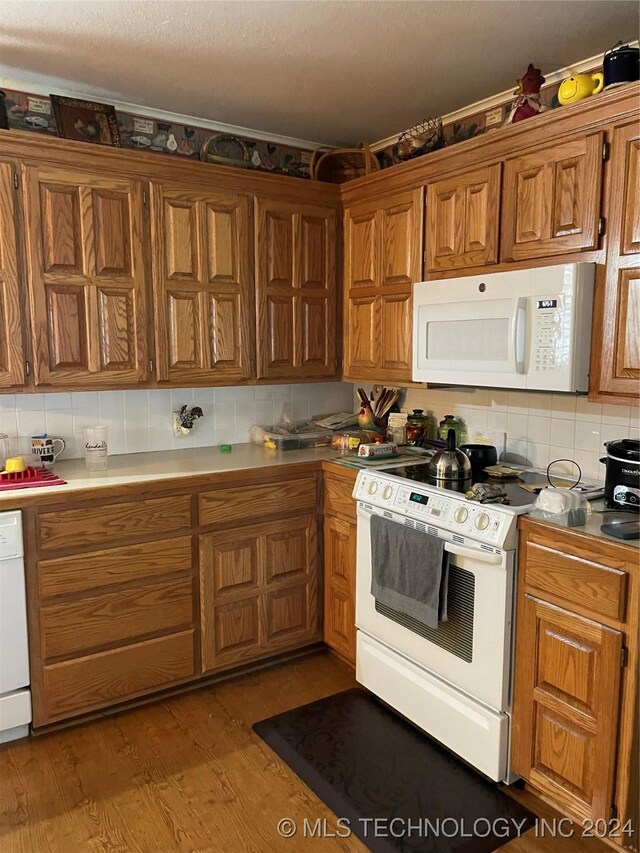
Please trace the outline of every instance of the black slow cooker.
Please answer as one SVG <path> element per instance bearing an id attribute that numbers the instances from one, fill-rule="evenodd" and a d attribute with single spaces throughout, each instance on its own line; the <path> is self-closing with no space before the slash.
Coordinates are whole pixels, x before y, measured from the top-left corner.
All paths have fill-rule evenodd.
<path id="1" fill-rule="evenodd" d="M 604 497 L 605 502 L 608 507 L 640 511 L 640 441 L 627 438 L 604 443 L 608 454 L 599 461 L 606 463 L 606 471 Z"/>

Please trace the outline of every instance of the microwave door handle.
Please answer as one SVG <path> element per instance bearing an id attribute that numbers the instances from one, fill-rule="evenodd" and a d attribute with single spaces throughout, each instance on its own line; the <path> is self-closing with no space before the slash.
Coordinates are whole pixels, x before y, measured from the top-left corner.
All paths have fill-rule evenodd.
<path id="1" fill-rule="evenodd" d="M 519 373 L 524 373 L 526 327 L 527 301 L 526 297 L 521 297 L 516 300 L 515 311 L 512 323 L 512 360 L 514 372 Z"/>
<path id="2" fill-rule="evenodd" d="M 499 554 L 492 554 L 477 550 L 460 546 L 454 543 L 446 542 L 444 545 L 444 550 L 450 553 L 478 561 L 493 564 L 500 564 L 502 561 L 502 556 Z"/>

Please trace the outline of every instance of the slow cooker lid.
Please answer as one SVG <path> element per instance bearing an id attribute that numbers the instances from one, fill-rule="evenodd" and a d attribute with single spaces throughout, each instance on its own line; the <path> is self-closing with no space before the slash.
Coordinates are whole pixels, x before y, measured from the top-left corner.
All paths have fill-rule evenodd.
<path id="1" fill-rule="evenodd" d="M 605 443 L 609 455 L 614 456 L 620 459 L 636 462 L 640 462 L 640 441 L 635 439 L 630 439 L 626 438 Z"/>

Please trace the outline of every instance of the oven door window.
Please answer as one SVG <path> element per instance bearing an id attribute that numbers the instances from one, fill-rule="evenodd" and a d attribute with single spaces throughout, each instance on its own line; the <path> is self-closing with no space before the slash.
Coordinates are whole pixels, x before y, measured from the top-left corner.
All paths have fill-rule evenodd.
<path id="1" fill-rule="evenodd" d="M 444 649 L 462 660 L 471 663 L 473 659 L 473 638 L 475 591 L 475 576 L 470 572 L 460 568 L 450 562 L 449 567 L 448 598 L 448 622 L 440 622 L 436 630 L 411 617 L 375 601 L 375 608 L 377 612 L 407 629 L 413 633 Z"/>

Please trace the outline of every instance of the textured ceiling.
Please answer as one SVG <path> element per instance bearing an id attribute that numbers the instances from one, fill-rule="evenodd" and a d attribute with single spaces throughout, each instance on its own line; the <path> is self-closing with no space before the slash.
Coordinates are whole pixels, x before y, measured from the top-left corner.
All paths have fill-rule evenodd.
<path id="1" fill-rule="evenodd" d="M 233 2 L 126 0 L 72 2 L 59 0 L 2 0 L 0 7 L 0 76 L 57 90 L 84 93 L 98 99 L 122 101 L 316 142 L 342 144 L 383 138 L 402 131 L 424 117 L 450 112 L 513 86 L 531 60 L 547 73 L 603 52 L 619 40 L 637 38 L 639 4 L 634 0 L 504 0 L 414 0 L 352 0 L 343 3 L 332 0 L 237 0 Z"/>

